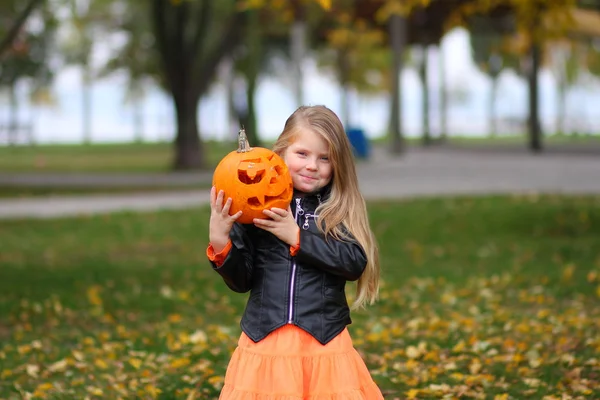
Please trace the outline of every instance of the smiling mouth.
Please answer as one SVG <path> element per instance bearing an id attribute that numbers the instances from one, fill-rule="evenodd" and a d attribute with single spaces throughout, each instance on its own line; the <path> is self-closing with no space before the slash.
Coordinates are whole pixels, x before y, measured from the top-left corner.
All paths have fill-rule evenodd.
<path id="1" fill-rule="evenodd" d="M 310 180 L 317 180 L 317 178 L 308 176 L 300 175 L 302 178 Z"/>

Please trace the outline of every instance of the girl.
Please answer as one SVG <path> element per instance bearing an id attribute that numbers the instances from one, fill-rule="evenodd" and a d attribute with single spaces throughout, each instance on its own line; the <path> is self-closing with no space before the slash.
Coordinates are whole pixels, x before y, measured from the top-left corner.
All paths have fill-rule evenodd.
<path id="1" fill-rule="evenodd" d="M 352 344 L 347 327 L 351 322 L 345 291 L 346 281 L 358 281 L 355 308 L 375 302 L 378 292 L 379 268 L 377 247 L 369 225 L 364 199 L 360 193 L 352 152 L 342 124 L 337 116 L 325 106 L 299 107 L 288 119 L 273 149 L 287 164 L 294 186 L 294 197 L 288 210 L 275 208 L 264 211 L 266 219 L 254 219 L 254 224 L 244 225 L 235 222 L 242 212 L 229 216 L 231 199 L 224 200 L 222 191 L 211 190 L 211 209 L 208 256 L 214 268 L 234 292 L 251 292 L 241 322 L 242 334 L 228 366 L 220 400 L 372 400 L 383 399 L 366 366 Z"/>

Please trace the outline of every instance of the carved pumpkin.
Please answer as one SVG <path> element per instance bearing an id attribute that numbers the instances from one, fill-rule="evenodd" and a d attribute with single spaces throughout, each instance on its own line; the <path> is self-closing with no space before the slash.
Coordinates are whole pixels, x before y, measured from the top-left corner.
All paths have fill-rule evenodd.
<path id="1" fill-rule="evenodd" d="M 213 174 L 213 184 L 218 192 L 224 190 L 224 200 L 231 196 L 232 200 L 230 216 L 241 210 L 243 215 L 236 221 L 245 224 L 250 224 L 254 218 L 267 218 L 261 211 L 275 207 L 287 209 L 291 201 L 293 193 L 293 185 L 290 173 L 283 159 L 271 150 L 259 147 L 249 148 L 245 132 L 242 128 L 239 133 L 239 147 L 237 151 L 233 151 L 227 155 L 220 161 Z"/>

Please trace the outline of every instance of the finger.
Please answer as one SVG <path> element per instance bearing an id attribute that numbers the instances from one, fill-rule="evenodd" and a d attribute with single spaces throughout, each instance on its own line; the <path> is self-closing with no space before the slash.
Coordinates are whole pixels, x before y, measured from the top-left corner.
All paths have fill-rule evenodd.
<path id="1" fill-rule="evenodd" d="M 264 214 L 270 218 L 277 218 L 278 216 L 279 215 L 275 213 L 270 210 L 266 209 L 264 211 L 263 209 L 263 214 Z"/>
<path id="2" fill-rule="evenodd" d="M 216 199 L 216 187 L 214 186 L 212 186 L 210 192 L 210 203 L 211 207 L 214 207 Z"/>
<path id="3" fill-rule="evenodd" d="M 223 215 L 229 215 L 229 211 L 232 203 L 232 198 L 228 198 L 223 207 L 221 211 Z"/>
<path id="4" fill-rule="evenodd" d="M 287 215 L 287 211 L 284 209 L 273 207 L 275 208 L 271 208 L 271 211 L 278 216 L 285 218 Z"/>
<path id="5" fill-rule="evenodd" d="M 271 222 L 271 220 L 266 219 L 254 218 L 253 221 L 254 224 L 259 226 L 262 227 L 269 227 Z"/>
<path id="6" fill-rule="evenodd" d="M 231 217 L 233 221 L 235 221 L 239 218 L 240 218 L 243 213 L 241 210 L 239 211 L 233 215 Z"/>
<path id="7" fill-rule="evenodd" d="M 219 211 L 220 210 L 221 210 L 223 206 L 223 202 L 224 192 L 223 190 L 220 190 L 218 193 L 216 200 L 216 205 Z"/>

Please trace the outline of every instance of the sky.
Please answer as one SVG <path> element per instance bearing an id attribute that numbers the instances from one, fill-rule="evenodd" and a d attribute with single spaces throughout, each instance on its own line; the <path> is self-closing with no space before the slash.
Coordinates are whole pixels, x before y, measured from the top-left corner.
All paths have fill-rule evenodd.
<path id="1" fill-rule="evenodd" d="M 449 134 L 479 136 L 487 132 L 490 80 L 476 68 L 471 59 L 468 33 L 460 28 L 447 33 L 442 43 L 442 50 L 445 54 L 446 78 L 450 90 L 468 93 L 465 101 L 449 106 Z M 81 74 L 77 68 L 72 67 L 60 71 L 53 88 L 58 105 L 51 107 L 35 107 L 25 104 L 20 107 L 20 121 L 33 123 L 35 140 L 39 143 L 79 143 L 82 139 L 81 95 Z M 92 141 L 97 142 L 122 142 L 131 140 L 135 137 L 134 108 L 124 101 L 125 77 L 117 75 L 95 82 L 92 92 Z M 292 92 L 280 79 L 266 77 L 261 80 L 257 92 L 259 135 L 265 139 L 274 139 L 280 133 L 286 119 L 296 108 Z M 216 84 L 202 100 L 198 112 L 201 135 L 205 138 L 235 137 L 238 129 L 230 123 L 226 110 L 224 85 Z M 149 141 L 172 140 L 175 131 L 173 106 L 168 96 L 154 88 L 149 88 L 149 93 L 144 103 L 144 139 Z M 363 128 L 368 137 L 380 136 L 386 129 L 389 117 L 388 96 L 384 94 L 370 97 L 352 95 L 350 125 Z M 340 90 L 329 73 L 317 70 L 314 60 L 307 59 L 304 65 L 304 104 L 324 104 L 340 114 Z M 600 83 L 596 80 L 572 89 L 567 100 L 567 106 L 571 120 L 583 126 L 591 126 L 596 132 L 600 131 L 599 107 L 600 103 Z M 501 75 L 497 103 L 497 112 L 500 118 L 526 119 L 528 96 L 526 82 L 508 70 Z M 414 68 L 406 68 L 402 75 L 404 128 L 408 136 L 419 136 L 421 129 L 421 83 Z M 542 123 L 546 129 L 553 129 L 557 99 L 555 82 L 550 71 L 542 70 L 540 77 L 540 99 Z M 431 123 L 433 135 L 437 133 L 439 116 L 438 107 L 439 70 L 437 66 L 437 50 L 431 50 L 430 89 L 432 106 Z M 7 106 L 5 98 L 0 100 L 0 125 L 6 122 Z M 94 59 L 102 59 L 108 49 L 98 49 Z"/>

